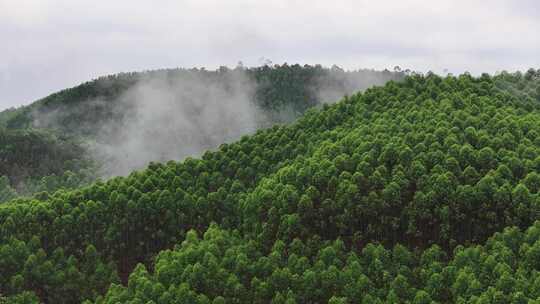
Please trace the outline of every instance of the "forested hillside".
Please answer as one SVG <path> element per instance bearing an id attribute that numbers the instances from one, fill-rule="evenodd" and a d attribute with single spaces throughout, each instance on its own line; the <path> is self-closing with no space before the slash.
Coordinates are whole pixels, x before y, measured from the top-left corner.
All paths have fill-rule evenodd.
<path id="1" fill-rule="evenodd" d="M 326 68 L 319 65 L 283 65 L 248 68 L 238 67 L 234 69 L 223 67 L 217 70 L 193 69 L 169 69 L 144 72 L 124 73 L 102 77 L 75 87 L 55 93 L 28 106 L 0 113 L 0 121 L 9 129 L 18 129 L 32 127 L 46 127 L 60 130 L 62 134 L 96 136 L 100 125 L 112 119 L 120 119 L 127 111 L 117 111 L 114 107 L 120 95 L 141 81 L 158 78 L 172 83 L 177 79 L 195 78 L 201 81 L 208 79 L 218 82 L 235 73 L 245 73 L 249 79 L 256 83 L 254 102 L 266 109 L 279 110 L 283 107 L 294 110 L 298 114 L 322 102 L 332 102 L 346 94 L 350 94 L 374 85 L 381 85 L 390 80 L 401 80 L 405 76 L 405 72 L 397 72 L 368 70 L 344 71 L 338 67 Z M 325 94 L 319 94 L 323 89 Z M 52 115 L 54 120 L 48 119 Z"/>
<path id="2" fill-rule="evenodd" d="M 305 66 L 286 64 L 253 68 L 238 67 L 234 69 L 223 67 L 214 71 L 202 69 L 176 69 L 120 74 L 103 77 L 53 94 L 28 106 L 0 112 L 0 177 L 9 182 L 0 184 L 0 202 L 14 194 L 27 195 L 46 190 L 69 189 L 84 185 L 100 176 L 122 175 L 147 165 L 149 161 L 181 160 L 187 156 L 197 155 L 224 142 L 238 139 L 242 135 L 251 133 L 260 128 L 293 121 L 309 108 L 328 102 L 333 102 L 342 96 L 375 85 L 381 85 L 390 80 L 402 80 L 406 73 L 372 70 L 344 71 L 337 67 Z"/>
<path id="3" fill-rule="evenodd" d="M 34 199 L 19 198 L 0 206 L 0 291 L 8 302 L 23 303 L 252 303 L 540 303 L 540 69 L 525 73 L 473 76 L 414 75 L 346 97 L 337 103 L 310 110 L 291 125 L 277 125 L 205 153 L 201 158 L 150 164 L 147 169 L 74 190 L 40 194 Z"/>
<path id="4" fill-rule="evenodd" d="M 26 181 L 23 189 L 30 186 L 28 182 L 34 180 L 41 182 L 41 177 L 48 176 L 50 181 L 53 176 L 60 176 L 65 174 L 71 170 L 79 172 L 84 168 L 88 167 L 90 160 L 84 160 L 82 156 L 86 153 L 83 148 L 75 143 L 57 138 L 54 134 L 41 129 L 32 129 L 10 130 L 0 129 L 0 172 L 8 174 L 12 182 L 15 187 Z M 56 188 L 52 186 L 41 190 L 53 190 Z M 74 185 L 79 183 L 73 181 Z"/>

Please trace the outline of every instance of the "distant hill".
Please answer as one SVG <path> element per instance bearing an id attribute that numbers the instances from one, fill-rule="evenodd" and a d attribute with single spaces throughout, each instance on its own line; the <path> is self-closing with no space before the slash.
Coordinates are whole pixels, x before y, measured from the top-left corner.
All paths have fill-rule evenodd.
<path id="1" fill-rule="evenodd" d="M 326 68 L 319 65 L 285 65 L 265 66 L 254 68 L 239 68 L 231 69 L 224 67 L 214 71 L 202 69 L 171 69 L 117 74 L 103 77 L 50 95 L 29 105 L 16 110 L 11 110 L 0 113 L 0 121 L 5 120 L 5 124 L 8 129 L 17 129 L 33 127 L 42 127 L 58 129 L 64 134 L 77 135 L 96 135 L 100 124 L 112 119 L 120 119 L 124 113 L 118 113 L 114 107 L 120 96 L 138 83 L 158 79 L 174 84 L 193 79 L 203 82 L 209 80 L 213 83 L 222 81 L 231 75 L 244 74 L 249 82 L 253 82 L 254 90 L 253 102 L 266 109 L 279 110 L 283 107 L 292 108 L 296 114 L 303 113 L 306 109 L 324 102 L 333 102 L 346 94 L 351 94 L 375 85 L 381 85 L 391 80 L 397 81 L 406 76 L 404 72 L 377 71 L 371 70 L 344 71 L 338 67 Z M 57 118 L 54 122 L 40 121 L 43 116 L 47 117 L 53 114 Z"/>
<path id="2" fill-rule="evenodd" d="M 86 152 L 84 148 L 76 142 L 56 137 L 52 131 L 31 128 L 25 129 L 8 130 L 0 128 L 0 171 L 4 177 L 8 178 L 11 186 L 22 194 L 29 194 L 30 192 L 49 191 L 55 190 L 58 184 L 75 187 L 81 184 L 72 175 L 76 172 L 82 173 L 90 167 L 93 161 L 85 157 Z M 64 180 L 70 177 L 70 181 Z"/>
<path id="3" fill-rule="evenodd" d="M 281 65 L 231 69 L 224 67 L 214 71 L 202 69 L 174 69 L 110 75 L 50 95 L 29 105 L 16 109 L 10 109 L 0 113 L 0 139 L 4 144 L 0 150 L 0 175 L 8 178 L 10 187 L 25 195 L 45 190 L 51 191 L 58 188 L 71 188 L 83 184 L 100 176 L 113 176 L 146 166 L 151 161 L 164 161 L 198 155 L 208 149 L 214 149 L 224 142 L 229 142 L 258 129 L 292 121 L 311 107 L 334 101 L 345 95 L 393 80 L 402 80 L 406 73 L 374 70 L 345 71 L 337 67 L 327 68 L 318 66 Z M 70 182 L 63 174 L 69 170 Z"/>

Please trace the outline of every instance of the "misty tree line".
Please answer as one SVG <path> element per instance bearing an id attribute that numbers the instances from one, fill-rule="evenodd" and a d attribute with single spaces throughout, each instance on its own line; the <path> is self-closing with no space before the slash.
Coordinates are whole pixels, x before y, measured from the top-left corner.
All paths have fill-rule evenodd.
<path id="1" fill-rule="evenodd" d="M 342 96 L 375 84 L 380 85 L 389 80 L 401 80 L 405 75 L 401 72 L 363 70 L 348 72 L 335 67 L 330 69 L 317 66 L 284 64 L 251 68 L 238 67 L 234 69 L 223 67 L 215 71 L 200 69 L 181 69 L 161 70 L 138 73 L 123 73 L 104 77 L 55 93 L 32 104 L 18 109 L 10 109 L 0 113 L 0 175 L 10 183 L 1 183 L 0 201 L 5 201 L 17 195 L 30 195 L 44 191 L 53 191 L 57 189 L 72 189 L 86 184 L 105 173 L 105 159 L 110 156 L 87 152 L 95 141 L 105 137 L 103 133 L 117 133 L 126 137 L 119 129 L 126 127 L 125 116 L 132 112 L 133 102 L 122 102 L 126 92 L 138 84 L 157 79 L 174 86 L 195 81 L 208 84 L 215 83 L 228 87 L 237 75 L 241 75 L 254 85 L 254 103 L 263 110 L 266 119 L 263 124 L 253 126 L 252 130 L 278 123 L 290 122 L 308 109 L 321 103 L 321 98 L 333 98 L 327 101 L 336 100 Z M 241 136 L 246 131 L 239 127 L 236 136 Z M 211 145 L 217 145 L 227 139 L 223 138 L 217 143 L 211 140 Z M 322 91 L 331 92 L 330 96 L 321 96 Z M 112 141 L 116 146 L 118 142 L 114 136 Z M 175 158 L 185 157 L 179 153 Z M 120 121 L 117 125 L 110 122 Z M 170 150 L 166 155 L 172 155 Z"/>
<path id="2" fill-rule="evenodd" d="M 60 139 L 50 131 L 38 129 L 23 129 L 9 130 L 0 128 L 0 202 L 6 201 L 20 194 L 25 195 L 46 191 L 53 191 L 60 188 L 74 188 L 84 183 L 89 183 L 94 175 L 92 171 L 92 160 L 84 157 L 85 150 L 77 142 Z"/>
<path id="3" fill-rule="evenodd" d="M 403 82 L 394 82 L 344 98 L 340 103 L 309 110 L 296 123 L 271 127 L 204 154 L 200 159 L 189 158 L 181 162 L 153 163 L 145 170 L 73 190 L 42 193 L 34 198 L 19 198 L 0 206 L 0 292 L 14 303 L 80 303 L 322 303 L 537 303 L 540 299 L 540 194 L 540 93 L 540 70 L 521 74 L 440 77 L 432 74 L 408 76 Z"/>
<path id="4" fill-rule="evenodd" d="M 345 71 L 335 66 L 330 69 L 317 65 L 290 65 L 286 64 L 280 65 L 245 68 L 240 66 L 233 69 L 222 67 L 214 71 L 196 68 L 190 69 L 169 69 L 141 72 L 123 73 L 101 77 L 95 80 L 50 95 L 28 106 L 5 112 L 9 117 L 4 123 L 8 129 L 17 129 L 33 127 L 40 124 L 39 119 L 51 113 L 56 117 L 50 126 L 45 121 L 45 127 L 59 129 L 62 134 L 79 134 L 96 136 L 95 132 L 99 130 L 99 124 L 112 119 L 121 119 L 122 112 L 113 111 L 114 103 L 120 95 L 138 82 L 150 79 L 163 79 L 172 82 L 176 79 L 195 77 L 201 80 L 210 79 L 217 82 L 235 73 L 245 73 L 250 80 L 254 80 L 256 87 L 254 102 L 265 109 L 278 110 L 281 106 L 290 107 L 301 113 L 307 109 L 322 102 L 318 93 L 319 87 L 331 88 L 338 92 L 343 92 L 337 99 L 346 94 L 350 94 L 373 85 L 381 85 L 390 80 L 400 81 L 405 76 L 405 72 L 398 72 L 367 70 Z M 330 103 L 336 100 L 325 100 Z M 4 120 L 1 113 L 0 121 Z"/>

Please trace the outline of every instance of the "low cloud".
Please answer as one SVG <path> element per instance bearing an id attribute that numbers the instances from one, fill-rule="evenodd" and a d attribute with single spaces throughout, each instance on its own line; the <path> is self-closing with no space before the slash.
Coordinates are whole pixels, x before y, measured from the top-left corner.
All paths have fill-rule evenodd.
<path id="1" fill-rule="evenodd" d="M 32 114 L 34 127 L 59 129 L 61 134 L 81 136 L 85 139 L 89 156 L 100 164 L 102 177 L 125 175 L 134 170 L 144 168 L 151 161 L 181 160 L 188 156 L 199 156 L 205 151 L 215 149 L 223 143 L 233 142 L 243 136 L 277 123 L 287 123 L 296 119 L 306 107 L 338 101 L 343 97 L 376 85 L 381 85 L 390 80 L 398 80 L 404 75 L 387 71 L 381 72 L 371 70 L 345 71 L 336 66 L 321 70 L 303 83 L 295 85 L 305 88 L 298 101 L 294 92 L 285 100 L 272 100 L 273 94 L 266 95 L 268 87 L 279 84 L 256 79 L 254 70 L 239 68 L 232 69 L 224 68 L 214 71 L 177 69 L 125 75 L 114 78 L 101 78 L 92 86 L 100 87 L 108 93 L 93 99 L 49 104 L 43 107 L 35 107 Z M 110 94 L 121 87 L 119 94 Z"/>
<path id="2" fill-rule="evenodd" d="M 144 167 L 151 161 L 179 160 L 189 156 L 197 156 L 205 150 L 212 149 L 225 142 L 229 142 L 256 130 L 264 118 L 264 112 L 253 103 L 255 85 L 241 69 L 225 73 L 212 74 L 204 73 L 180 73 L 172 77 L 158 74 L 143 78 L 130 88 L 116 101 L 113 111 L 124 112 L 121 121 L 112 121 L 102 126 L 95 143 L 90 149 L 96 158 L 104 160 L 104 172 L 105 176 L 126 174 L 133 170 Z"/>

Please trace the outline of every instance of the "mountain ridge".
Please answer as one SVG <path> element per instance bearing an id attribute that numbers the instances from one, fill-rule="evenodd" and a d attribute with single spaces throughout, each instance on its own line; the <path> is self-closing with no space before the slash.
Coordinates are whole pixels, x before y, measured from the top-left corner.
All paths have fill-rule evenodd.
<path id="1" fill-rule="evenodd" d="M 324 100 L 375 84 L 381 84 L 390 79 L 401 79 L 405 74 L 401 72 L 377 71 L 370 70 L 344 71 L 336 67 L 330 69 L 319 66 L 283 65 L 249 68 L 238 67 L 234 69 L 223 67 L 213 71 L 202 69 L 169 69 L 136 73 L 124 73 L 102 77 L 75 87 L 56 92 L 27 106 L 0 112 L 0 126 L 4 140 L 27 142 L 46 143 L 45 148 L 38 154 L 27 151 L 18 156 L 8 149 L 0 150 L 0 159 L 11 159 L 0 172 L 21 195 L 26 195 L 63 188 L 75 188 L 99 177 L 107 177 L 126 174 L 131 170 L 141 168 L 151 161 L 164 161 L 198 155 L 208 149 L 214 149 L 220 144 L 274 124 L 290 122 L 311 107 L 320 105 Z M 24 157 L 39 160 L 48 170 L 40 170 L 31 162 L 26 161 Z M 59 158 L 45 151 L 59 151 L 63 162 L 53 162 L 47 160 Z M 62 166 L 65 162 L 86 164 L 78 167 Z M 61 173 L 68 171 L 72 172 L 67 177 Z"/>

